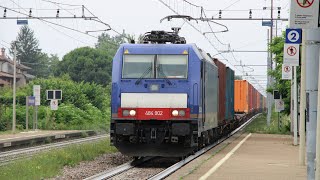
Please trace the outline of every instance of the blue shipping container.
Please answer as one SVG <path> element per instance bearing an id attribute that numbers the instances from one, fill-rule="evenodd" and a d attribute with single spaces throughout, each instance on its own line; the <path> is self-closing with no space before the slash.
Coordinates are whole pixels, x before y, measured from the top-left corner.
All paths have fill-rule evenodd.
<path id="1" fill-rule="evenodd" d="M 226 104 L 225 119 L 230 120 L 234 119 L 234 79 L 235 77 L 234 72 L 231 68 L 227 67 L 226 70 Z"/>

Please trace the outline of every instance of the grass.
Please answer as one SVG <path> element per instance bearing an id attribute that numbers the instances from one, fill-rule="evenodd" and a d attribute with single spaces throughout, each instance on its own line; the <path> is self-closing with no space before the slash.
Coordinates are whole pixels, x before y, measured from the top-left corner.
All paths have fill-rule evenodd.
<path id="1" fill-rule="evenodd" d="M 268 114 L 264 113 L 258 117 L 249 125 L 245 128 L 245 131 L 249 133 L 253 133 L 270 134 L 290 134 L 290 117 L 280 114 L 281 118 L 282 126 L 279 130 L 278 125 L 278 113 L 274 112 L 272 114 L 271 122 L 269 128 L 267 125 L 267 115 Z"/>
<path id="2" fill-rule="evenodd" d="M 14 134 L 17 134 L 21 132 L 24 132 L 24 130 L 20 130 L 16 129 L 16 130 L 13 134 L 12 130 L 2 131 L 0 131 L 0 135 Z"/>
<path id="3" fill-rule="evenodd" d="M 0 167 L 0 179 L 6 180 L 7 179 L 13 180 L 17 179 L 21 180 L 25 179 L 27 180 L 38 179 L 42 179 L 46 178 L 55 177 L 61 173 L 64 166 L 74 166 L 78 164 L 82 161 L 92 160 L 96 157 L 103 154 L 116 152 L 115 148 L 110 146 L 109 140 L 105 139 L 106 140 L 96 141 L 98 142 L 79 145 L 74 145 L 63 149 L 55 150 L 48 152 L 41 153 L 35 156 L 30 159 L 25 159 L 19 160 L 8 165 Z"/>

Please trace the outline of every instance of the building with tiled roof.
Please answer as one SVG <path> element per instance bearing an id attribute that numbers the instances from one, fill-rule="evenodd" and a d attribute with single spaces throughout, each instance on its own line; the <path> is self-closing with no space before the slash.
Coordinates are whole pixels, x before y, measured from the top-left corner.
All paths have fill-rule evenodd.
<path id="1" fill-rule="evenodd" d="M 1 48 L 0 61 L 0 87 L 7 86 L 12 86 L 13 84 L 14 64 L 13 60 L 12 60 L 8 57 L 7 56 L 5 52 L 5 48 Z M 31 69 L 31 68 L 21 64 L 17 61 L 16 68 L 17 68 L 16 72 L 17 74 L 16 79 L 17 87 L 26 85 L 28 81 L 34 78 L 34 76 L 29 74 L 28 73 L 27 71 Z"/>

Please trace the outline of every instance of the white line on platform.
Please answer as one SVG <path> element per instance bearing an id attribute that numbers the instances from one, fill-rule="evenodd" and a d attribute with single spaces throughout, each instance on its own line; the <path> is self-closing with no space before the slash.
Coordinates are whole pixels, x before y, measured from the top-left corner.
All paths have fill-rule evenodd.
<path id="1" fill-rule="evenodd" d="M 251 133 L 249 134 L 240 142 L 223 158 L 213 167 L 205 174 L 202 176 L 201 176 L 199 180 L 205 180 L 211 175 L 225 162 L 237 151 L 240 147 L 251 135 Z"/>

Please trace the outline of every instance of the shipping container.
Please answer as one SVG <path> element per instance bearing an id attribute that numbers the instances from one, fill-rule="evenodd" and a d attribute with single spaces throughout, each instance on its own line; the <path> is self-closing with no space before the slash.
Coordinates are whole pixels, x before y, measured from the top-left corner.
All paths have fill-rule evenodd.
<path id="1" fill-rule="evenodd" d="M 219 124 L 223 124 L 225 119 L 226 107 L 226 65 L 222 63 L 222 62 L 217 59 L 214 58 L 213 60 L 216 65 L 218 68 L 219 86 L 219 92 L 218 90 L 219 99 L 218 118 Z"/>
<path id="2" fill-rule="evenodd" d="M 249 87 L 249 83 L 245 80 L 235 80 L 234 83 L 234 107 L 235 113 L 249 113 L 249 92 L 248 94 Z"/>
<path id="3" fill-rule="evenodd" d="M 261 98 L 260 100 L 261 95 L 260 95 L 259 91 L 257 91 L 256 96 L 257 103 L 256 104 L 256 109 L 259 113 L 260 111 L 261 106 L 260 108 L 260 102 Z"/>
<path id="4" fill-rule="evenodd" d="M 227 67 L 226 72 L 226 102 L 225 119 L 228 120 L 232 120 L 234 117 L 234 72 L 231 68 Z"/>
<path id="5" fill-rule="evenodd" d="M 251 113 L 253 110 L 253 95 L 252 97 L 253 91 L 253 86 L 248 82 L 247 81 L 248 85 L 248 104 L 249 110 L 248 108 L 248 113 Z"/>

